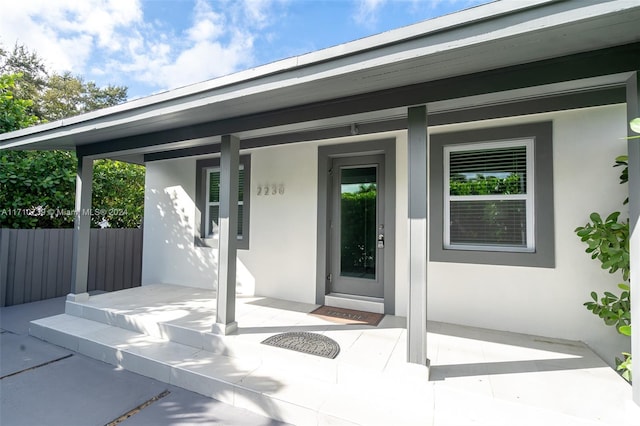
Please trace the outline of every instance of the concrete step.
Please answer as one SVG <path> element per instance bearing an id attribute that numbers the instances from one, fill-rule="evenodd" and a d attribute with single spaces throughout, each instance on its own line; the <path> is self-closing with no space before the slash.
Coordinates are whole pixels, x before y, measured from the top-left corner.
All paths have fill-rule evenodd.
<path id="1" fill-rule="evenodd" d="M 432 412 L 424 403 L 432 398 L 432 384 L 416 375 L 412 381 L 410 375 L 404 380 L 395 376 L 379 374 L 373 381 L 370 376 L 364 382 L 366 370 L 354 371 L 336 361 L 293 352 L 244 341 L 226 352 L 217 348 L 216 352 L 171 341 L 161 336 L 148 334 L 68 314 L 63 314 L 31 322 L 30 332 L 33 336 L 116 366 L 217 399 L 223 402 L 280 420 L 301 425 L 359 424 L 374 425 L 431 424 Z M 127 316 L 112 315 L 113 321 L 123 321 Z M 332 371 L 334 375 L 331 380 L 320 376 Z M 144 322 L 139 322 L 131 328 L 144 326 Z M 387 410 L 391 402 L 395 410 Z"/>
<path id="2" fill-rule="evenodd" d="M 176 311 L 148 310 L 128 310 L 108 308 L 66 301 L 66 314 L 89 320 L 154 338 L 187 346 L 213 354 L 237 358 L 259 360 L 262 366 L 278 369 L 286 369 L 289 373 L 315 380 L 334 384 L 378 386 L 382 384 L 393 385 L 406 384 L 410 385 L 414 382 L 422 382 L 429 376 L 427 367 L 407 363 L 398 359 L 392 369 L 380 363 L 372 362 L 381 343 L 377 341 L 370 342 L 370 359 L 362 359 L 360 352 L 355 356 L 343 353 L 336 360 L 281 349 L 261 344 L 262 341 L 276 333 L 272 331 L 244 333 L 241 328 L 238 334 L 223 336 L 209 331 L 209 325 L 212 321 L 210 312 L 202 316 L 201 322 L 206 325 L 197 327 L 193 324 L 200 318 L 191 313 L 187 325 L 177 320 Z M 353 333 L 325 333 L 330 337 L 336 339 L 343 350 L 353 344 L 353 339 L 360 339 L 359 344 L 364 345 L 366 338 L 362 338 L 357 331 Z"/>

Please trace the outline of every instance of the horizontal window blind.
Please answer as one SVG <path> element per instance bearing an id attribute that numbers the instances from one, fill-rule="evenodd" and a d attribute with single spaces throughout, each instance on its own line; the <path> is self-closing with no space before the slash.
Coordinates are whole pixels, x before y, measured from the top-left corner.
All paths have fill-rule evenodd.
<path id="1" fill-rule="evenodd" d="M 485 200 L 483 201 L 452 201 L 450 207 L 450 240 L 452 244 L 476 245 L 481 246 L 488 245 L 526 247 L 526 200 Z"/>
<path id="2" fill-rule="evenodd" d="M 450 195 L 477 195 L 500 194 L 526 194 L 527 163 L 526 156 L 526 147 L 520 147 L 455 152 L 450 152 L 449 181 L 449 189 Z"/>
<path id="3" fill-rule="evenodd" d="M 445 147 L 445 247 L 450 248 L 473 249 L 484 250 L 494 248 L 498 250 L 531 250 L 533 246 L 533 215 L 531 146 L 532 140 L 495 142 Z"/>

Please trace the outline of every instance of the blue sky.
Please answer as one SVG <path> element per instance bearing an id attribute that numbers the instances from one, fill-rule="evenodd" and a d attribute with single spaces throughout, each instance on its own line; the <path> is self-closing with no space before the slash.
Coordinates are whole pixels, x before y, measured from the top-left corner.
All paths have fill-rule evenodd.
<path id="1" fill-rule="evenodd" d="M 0 20 L 0 43 L 5 48 L 11 48 L 15 42 L 26 46 L 45 60 L 49 68 L 58 72 L 70 71 L 102 86 L 110 83 L 129 87 L 129 98 L 135 98 L 202 81 L 285 58 L 346 42 L 489 2 L 485 0 L 22 0 L 18 7 L 4 8 Z"/>

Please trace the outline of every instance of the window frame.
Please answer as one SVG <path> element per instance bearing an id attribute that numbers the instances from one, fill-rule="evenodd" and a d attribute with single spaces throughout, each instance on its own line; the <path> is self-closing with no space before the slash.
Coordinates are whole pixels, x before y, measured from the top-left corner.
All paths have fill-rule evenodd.
<path id="1" fill-rule="evenodd" d="M 218 247 L 218 235 L 208 235 L 209 203 L 209 178 L 211 171 L 220 170 L 220 157 L 201 159 L 196 161 L 196 234 L 194 240 L 195 246 L 215 248 Z M 248 250 L 250 247 L 250 210 L 251 188 L 251 154 L 240 155 L 239 162 L 239 169 L 244 169 L 243 190 L 243 201 L 238 203 L 243 205 L 243 212 L 242 235 L 238 235 L 237 242 L 237 248 L 243 250 Z"/>
<path id="2" fill-rule="evenodd" d="M 535 175 L 533 145 L 533 138 L 467 143 L 444 146 L 443 158 L 444 178 L 443 194 L 444 198 L 443 205 L 444 213 L 443 228 L 443 247 L 448 250 L 467 250 L 490 251 L 519 252 L 535 252 L 535 222 L 534 218 L 535 204 Z M 450 195 L 450 153 L 455 152 L 485 151 L 495 149 L 517 148 L 524 147 L 526 158 L 526 194 L 461 195 L 455 196 Z M 482 201 L 500 201 L 503 200 L 524 200 L 526 208 L 526 247 L 509 245 L 477 244 L 461 244 L 451 243 L 450 226 L 450 212 L 451 202 Z"/>
<path id="3" fill-rule="evenodd" d="M 442 133 L 431 134 L 429 138 L 429 201 L 430 207 L 429 260 L 437 262 L 442 262 L 555 268 L 554 196 L 553 179 L 553 125 L 551 121 L 506 126 Z M 533 171 L 532 204 L 533 237 L 531 250 L 498 249 L 494 246 L 447 247 L 445 243 L 445 194 L 448 190 L 448 184 L 445 191 L 445 181 L 448 181 L 448 174 L 445 175 L 445 147 L 481 146 L 497 142 L 519 141 L 531 139 L 531 164 L 526 166 Z"/>

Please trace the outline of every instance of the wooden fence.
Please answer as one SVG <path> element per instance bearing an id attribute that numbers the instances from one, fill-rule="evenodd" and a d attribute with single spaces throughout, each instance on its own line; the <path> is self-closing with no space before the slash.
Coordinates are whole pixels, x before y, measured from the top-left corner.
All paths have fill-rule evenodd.
<path id="1" fill-rule="evenodd" d="M 63 296 L 71 291 L 71 276 L 73 229 L 0 229 L 0 306 L 7 306 Z M 88 291 L 99 290 L 110 291 L 139 286 L 141 281 L 142 245 L 142 229 L 91 229 L 90 238 Z"/>

